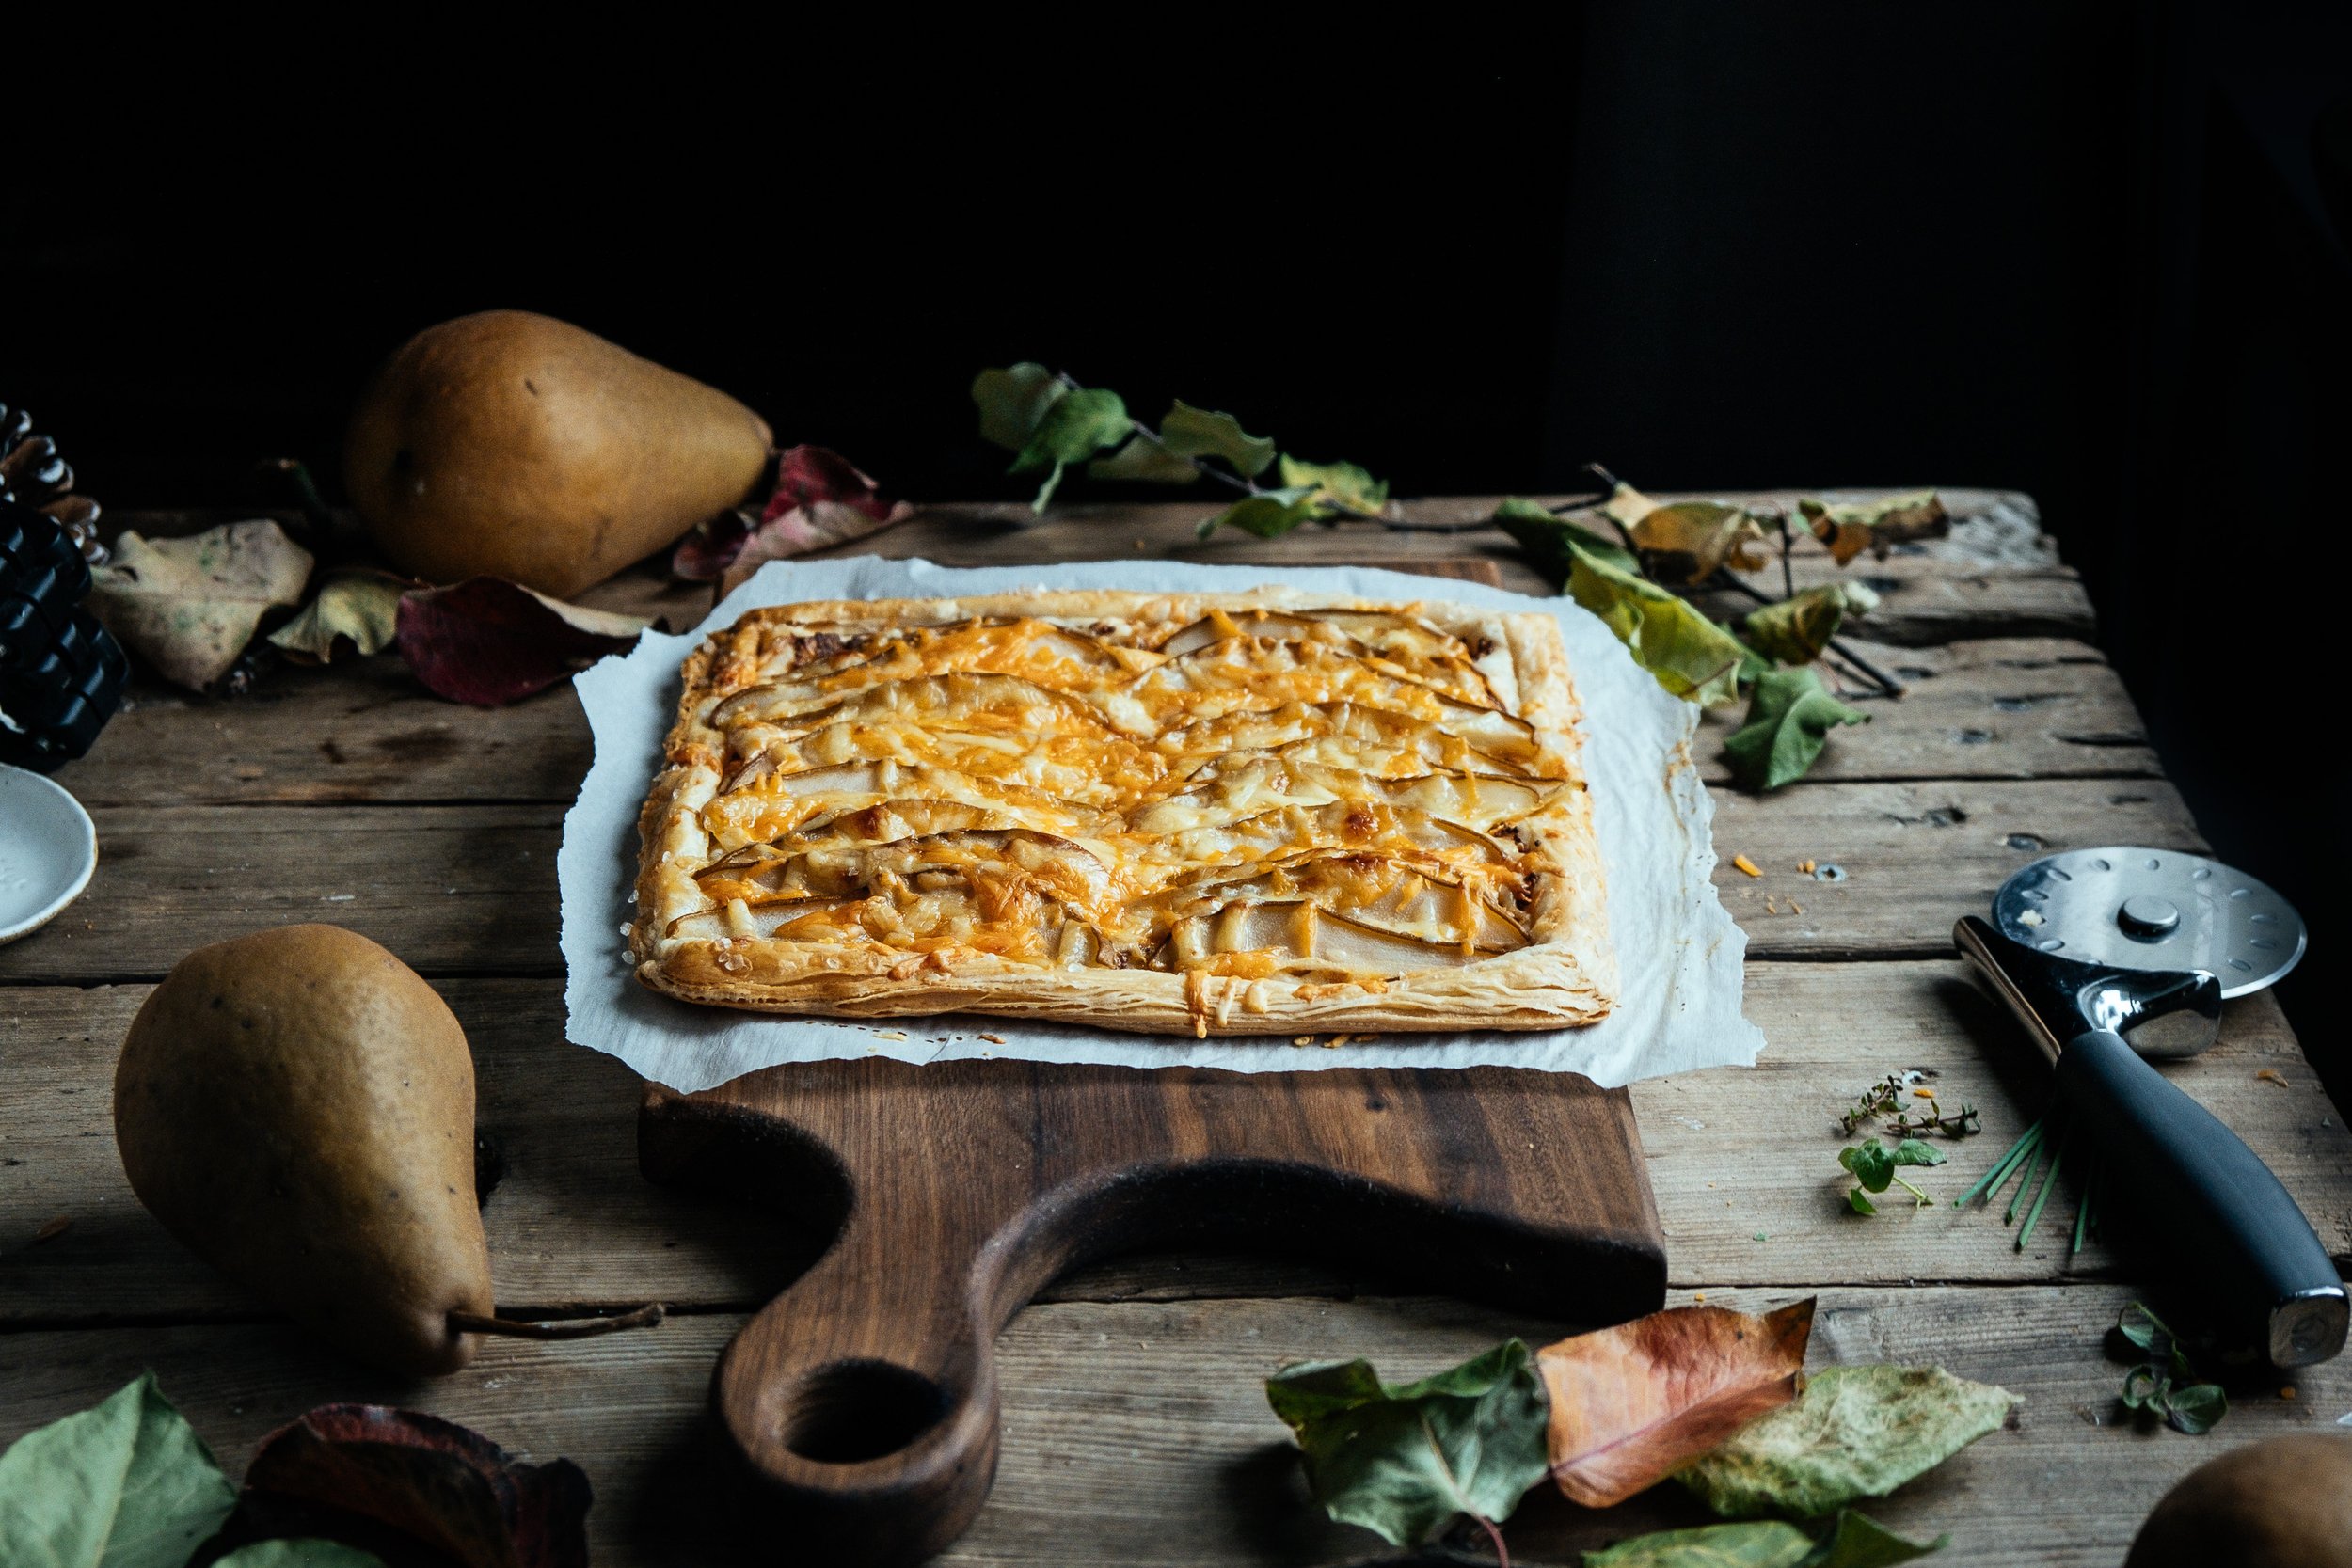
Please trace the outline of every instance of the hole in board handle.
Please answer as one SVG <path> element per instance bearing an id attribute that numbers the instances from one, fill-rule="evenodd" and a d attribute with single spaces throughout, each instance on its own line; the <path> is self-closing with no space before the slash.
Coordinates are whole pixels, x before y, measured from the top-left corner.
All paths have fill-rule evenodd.
<path id="1" fill-rule="evenodd" d="M 909 1447 L 942 1418 L 947 1405 L 944 1391 L 927 1376 L 885 1360 L 854 1360 L 833 1363 L 812 1372 L 796 1392 L 785 1434 L 785 1446 L 798 1457 L 824 1464 L 854 1464 L 881 1458 Z"/>

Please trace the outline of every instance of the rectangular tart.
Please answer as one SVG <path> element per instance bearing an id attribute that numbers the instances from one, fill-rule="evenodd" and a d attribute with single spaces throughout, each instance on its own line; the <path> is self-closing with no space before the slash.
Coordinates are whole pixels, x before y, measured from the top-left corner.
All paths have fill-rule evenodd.
<path id="1" fill-rule="evenodd" d="M 973 1011 L 1198 1037 L 1336 1030 L 1545 1029 L 1591 1023 L 1609 1012 L 1616 986 L 1572 678 L 1554 618 L 1444 604 L 1347 602 L 1272 586 L 1235 595 L 1083 591 L 946 599 L 810 603 L 753 610 L 686 659 L 680 710 L 641 818 L 642 856 L 630 949 L 643 983 L 680 999 L 755 1010 L 869 1018 Z"/>

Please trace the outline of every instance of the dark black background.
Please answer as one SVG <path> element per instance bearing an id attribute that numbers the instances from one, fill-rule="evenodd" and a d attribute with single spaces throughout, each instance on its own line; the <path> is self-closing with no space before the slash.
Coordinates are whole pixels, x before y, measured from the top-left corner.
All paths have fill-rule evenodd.
<path id="1" fill-rule="evenodd" d="M 0 221 L 0 399 L 33 406 L 100 499 L 115 506 L 257 499 L 256 458 L 300 454 L 331 478 L 343 415 L 372 364 L 421 325 L 492 305 L 556 313 L 743 397 L 788 440 L 832 444 L 914 498 L 1013 494 L 999 454 L 974 439 L 964 388 L 977 366 L 1034 356 L 1152 406 L 1170 394 L 1234 410 L 1304 456 L 1361 461 L 1408 494 L 1557 489 L 1590 457 L 1650 488 L 1964 483 L 2030 491 L 2101 608 L 2104 636 L 2216 847 L 2290 894 L 2311 917 L 2318 958 L 2285 992 L 2315 1056 L 2336 1063 L 2324 985 L 2352 937 L 2339 908 L 2352 865 L 2335 751 L 2345 664 L 2338 546 L 2352 519 L 2335 467 L 2352 448 L 2352 37 L 2338 8 L 2196 5 L 1723 6 L 1610 0 L 1518 24 L 1498 11 L 1330 27 L 1187 14 L 1108 31 L 1024 14 L 940 25 L 907 13 L 853 40 L 791 18 L 747 35 L 640 16 L 612 40 L 406 33 L 315 48 L 220 39 L 88 40 L 45 57 L 54 100 L 18 95 Z"/>

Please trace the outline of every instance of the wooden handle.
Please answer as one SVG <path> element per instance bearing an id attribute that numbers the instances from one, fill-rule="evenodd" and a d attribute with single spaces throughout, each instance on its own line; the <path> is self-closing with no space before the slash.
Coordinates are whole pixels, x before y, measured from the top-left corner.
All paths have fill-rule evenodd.
<path id="1" fill-rule="evenodd" d="M 753 1319 L 722 1356 L 713 1386 L 714 1412 L 771 1503 L 812 1560 L 916 1561 L 944 1548 L 966 1528 L 987 1497 L 997 1461 L 998 1399 L 993 1346 L 998 1326 L 984 1262 L 990 1227 L 970 1204 L 931 1204 L 922 1183 L 890 1182 L 888 1192 L 859 1192 L 843 1235 L 810 1272 Z"/>

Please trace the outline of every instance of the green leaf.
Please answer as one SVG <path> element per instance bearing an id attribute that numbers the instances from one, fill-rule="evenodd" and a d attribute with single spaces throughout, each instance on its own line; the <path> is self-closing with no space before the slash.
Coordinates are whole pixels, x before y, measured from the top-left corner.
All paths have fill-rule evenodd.
<path id="1" fill-rule="evenodd" d="M 371 1553 L 328 1540 L 310 1538 L 271 1540 L 249 1544 L 217 1560 L 212 1568 L 386 1568 L 381 1559 Z"/>
<path id="2" fill-rule="evenodd" d="M 236 1495 L 199 1438 L 161 1394 L 151 1370 L 96 1406 L 29 1432 L 0 1456 L 0 1562 L 52 1568 L 182 1568 L 198 1546 L 216 1531 L 234 1507 Z"/>
<path id="3" fill-rule="evenodd" d="M 1159 435 L 1169 451 L 1186 457 L 1222 457 L 1242 478 L 1254 479 L 1276 461 L 1276 443 L 1271 439 L 1247 436 L 1233 416 L 1222 412 L 1198 409 L 1177 399 L 1162 420 Z M 1302 483 L 1285 474 L 1285 485 Z"/>
<path id="4" fill-rule="evenodd" d="M 985 369 L 975 377 L 970 392 L 979 413 L 979 436 L 993 444 L 1018 452 L 1025 446 L 1048 409 L 1064 396 L 1069 388 L 1053 372 L 1036 362 L 1022 362 L 1007 369 Z"/>
<path id="5" fill-rule="evenodd" d="M 1199 538 L 1207 539 L 1219 525 L 1235 527 L 1262 538 L 1278 538 L 1317 516 L 1316 510 L 1306 489 L 1277 489 L 1251 496 L 1203 520 L 1195 530 Z"/>
<path id="6" fill-rule="evenodd" d="M 1512 537 L 1538 571 L 1556 582 L 1566 581 L 1575 553 L 1582 552 L 1629 574 L 1638 573 L 1638 562 L 1631 552 L 1599 532 L 1554 514 L 1537 501 L 1514 497 L 1503 499 L 1490 520 Z"/>
<path id="7" fill-rule="evenodd" d="M 1033 503 L 1033 510 L 1041 513 L 1049 502 L 1068 464 L 1084 461 L 1103 448 L 1124 440 L 1135 427 L 1118 393 L 1099 388 L 1085 388 L 1067 392 L 1049 405 L 1008 471 L 1018 473 L 1051 467 Z"/>
<path id="8" fill-rule="evenodd" d="M 1367 1361 L 1305 1363 L 1285 1369 L 1265 1383 L 1269 1404 L 1293 1430 L 1304 1453 L 1308 1484 L 1334 1520 L 1363 1526 L 1400 1546 L 1422 1543 L 1458 1513 L 1499 1522 L 1508 1517 L 1524 1493 L 1547 1474 L 1547 1402 L 1526 1344 L 1516 1338 L 1445 1372 L 1406 1386 L 1384 1386 Z"/>
<path id="9" fill-rule="evenodd" d="M 2144 1304 L 2134 1302 L 2127 1305 L 2120 1314 L 2118 1327 L 2122 1336 L 2134 1345 L 2150 1353 L 2153 1361 L 2160 1367 L 2168 1367 L 2171 1377 L 2185 1380 L 2195 1377 L 2194 1368 L 2176 1334 Z"/>
<path id="10" fill-rule="evenodd" d="M 1859 1513 L 1845 1510 L 1838 1514 L 1833 1530 L 1801 1564 L 1799 1568 L 1890 1568 L 1939 1551 L 1950 1543 L 1949 1534 L 1942 1534 L 1931 1543 L 1918 1543 L 1897 1534 Z"/>
<path id="11" fill-rule="evenodd" d="M 2170 1389 L 2166 1409 L 2167 1419 L 2178 1431 L 2193 1435 L 2203 1434 L 2227 1415 L 2229 1405 L 2223 1389 L 2212 1384 L 2194 1384 Z"/>
<path id="12" fill-rule="evenodd" d="M 1607 624 L 1641 665 L 1671 693 L 1705 707 L 1737 701 L 1739 670 L 1749 656 L 1743 645 L 1681 598 L 1629 572 L 1575 549 L 1566 588 L 1570 596 Z"/>
<path id="13" fill-rule="evenodd" d="M 1097 457 L 1089 464 L 1088 474 L 1094 479 L 1168 483 L 1191 483 L 1204 477 L 1200 467 L 1137 434 L 1110 457 Z"/>
<path id="14" fill-rule="evenodd" d="M 1955 1378 L 1941 1369 L 1877 1365 L 1827 1368 L 1813 1378 L 1795 1402 L 1759 1418 L 1714 1451 L 1677 1473 L 1716 1513 L 1731 1518 L 1784 1513 L 1812 1516 L 1829 1513 L 1862 1497 L 1883 1496 L 2002 1426 L 2015 1399 L 2005 1389 Z"/>
<path id="15" fill-rule="evenodd" d="M 1865 615 L 1879 603 L 1876 593 L 1861 583 L 1831 583 L 1816 587 L 1749 613 L 1741 624 L 1744 640 L 1769 657 L 1788 664 L 1806 664 L 1817 658 L 1838 630 L 1845 614 Z"/>
<path id="16" fill-rule="evenodd" d="M 2127 1370 L 2120 1398 L 2126 1408 L 2136 1411 L 2162 1409 L 2170 1381 L 2163 1370 L 2153 1363 L 2141 1363 Z"/>
<path id="17" fill-rule="evenodd" d="M 1281 478 L 1285 488 L 1298 488 L 1310 491 L 1318 509 L 1316 515 L 1335 515 L 1341 509 L 1374 517 L 1384 515 L 1389 496 L 1388 483 L 1375 480 L 1365 469 L 1345 462 L 1324 465 L 1309 464 L 1285 455 L 1280 458 Z"/>
<path id="18" fill-rule="evenodd" d="M 1875 1204 L 1867 1197 L 1859 1186 L 1851 1190 L 1848 1195 L 1849 1205 L 1855 1212 L 1865 1215 L 1874 1215 L 1877 1212 Z"/>
<path id="19" fill-rule="evenodd" d="M 1805 774 L 1823 750 L 1830 728 L 1869 721 L 1867 715 L 1843 705 L 1823 689 L 1817 673 L 1810 668 L 1770 671 L 1757 678 L 1745 724 L 1724 740 L 1724 750 L 1738 782 L 1750 790 L 1774 790 Z"/>
<path id="20" fill-rule="evenodd" d="M 1784 1521 L 1768 1521 L 1717 1525 L 1659 1532 L 1638 1537 L 1600 1551 L 1586 1551 L 1582 1558 L 1583 1568 L 1799 1568 L 1809 1560 L 1816 1544 L 1804 1531 Z"/>
<path id="21" fill-rule="evenodd" d="M 1896 1159 L 1883 1145 L 1874 1139 L 1867 1143 L 1847 1148 L 1840 1152 L 1839 1164 L 1854 1176 L 1864 1188 L 1872 1193 L 1883 1193 L 1893 1180 Z"/>
<path id="22" fill-rule="evenodd" d="M 1892 1155 L 1893 1164 L 1900 1166 L 1932 1166 L 1945 1163 L 1947 1157 L 1930 1144 L 1915 1138 L 1905 1138 L 1899 1143 Z"/>

